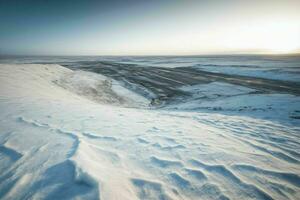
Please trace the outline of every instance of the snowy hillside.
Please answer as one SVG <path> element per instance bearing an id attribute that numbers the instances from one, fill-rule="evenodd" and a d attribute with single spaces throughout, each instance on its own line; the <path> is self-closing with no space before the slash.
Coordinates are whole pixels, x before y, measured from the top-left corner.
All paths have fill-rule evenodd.
<path id="1" fill-rule="evenodd" d="M 165 200 L 170 199 L 237 199 L 300 199 L 300 128 L 297 122 L 291 124 L 277 120 L 269 120 L 237 115 L 227 115 L 220 113 L 203 113 L 189 110 L 194 104 L 184 103 L 176 107 L 184 106 L 184 111 L 180 109 L 148 109 L 148 100 L 124 88 L 117 82 L 100 75 L 87 72 L 75 71 L 56 65 L 18 65 L 0 64 L 0 199 L 110 199 L 114 200 L 155 199 Z M 195 101 L 206 91 L 213 100 L 216 92 L 214 83 L 201 90 L 192 87 L 181 89 L 194 93 Z M 286 121 L 288 110 L 280 109 L 273 113 L 278 115 L 283 114 Z M 236 88 L 232 93 L 237 94 L 249 91 L 244 88 Z M 236 106 L 237 99 L 227 103 L 227 107 Z M 293 108 L 299 105 L 296 98 Z M 217 100 L 221 107 L 224 102 Z M 209 106 L 208 100 L 203 106 Z M 277 104 L 289 102 L 284 100 Z"/>

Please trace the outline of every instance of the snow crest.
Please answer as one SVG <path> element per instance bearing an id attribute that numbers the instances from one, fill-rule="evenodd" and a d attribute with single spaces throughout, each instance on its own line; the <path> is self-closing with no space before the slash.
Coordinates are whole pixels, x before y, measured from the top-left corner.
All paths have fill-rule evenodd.
<path id="1" fill-rule="evenodd" d="M 55 83 L 63 88 L 76 94 L 96 102 L 114 105 L 121 105 L 131 107 L 147 107 L 149 101 L 145 98 L 134 93 L 127 89 L 123 87 L 116 81 L 106 77 L 102 75 L 89 72 L 81 71 L 74 71 L 66 75 L 57 80 L 54 81 Z"/>

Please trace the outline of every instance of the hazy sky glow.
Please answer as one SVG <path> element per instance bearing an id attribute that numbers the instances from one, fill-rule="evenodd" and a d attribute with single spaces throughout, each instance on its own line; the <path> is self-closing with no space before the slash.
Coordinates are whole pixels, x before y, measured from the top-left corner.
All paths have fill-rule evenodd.
<path id="1" fill-rule="evenodd" d="M 207 54 L 254 53 L 300 53 L 300 0 L 254 0 L 250 1 L 240 0 L 154 0 L 149 1 L 137 0 L 87 1 L 72 0 L 68 1 L 54 0 L 50 1 L 44 0 L 0 0 L 0 53 L 9 54 L 84 55 L 184 55 Z"/>

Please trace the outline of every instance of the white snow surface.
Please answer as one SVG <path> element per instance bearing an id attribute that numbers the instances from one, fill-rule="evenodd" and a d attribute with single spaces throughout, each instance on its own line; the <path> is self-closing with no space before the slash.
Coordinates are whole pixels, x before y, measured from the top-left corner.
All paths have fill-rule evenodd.
<path id="1" fill-rule="evenodd" d="M 105 77 L 85 72 L 76 72 L 57 65 L 21 65 L 1 64 L 0 72 L 0 199 L 111 199 L 115 200 L 124 199 L 223 199 L 300 199 L 300 151 L 299 126 L 251 117 L 209 113 L 145 109 L 146 100 L 126 90 L 119 84 Z M 244 92 L 244 88 L 238 88 L 238 93 Z"/>
<path id="2" fill-rule="evenodd" d="M 193 96 L 198 98 L 205 97 L 203 98 L 208 98 L 210 99 L 222 96 L 232 96 L 246 94 L 253 92 L 257 91 L 256 90 L 248 88 L 227 83 L 215 82 L 210 82 L 212 83 L 189 86 L 185 86 L 181 87 L 182 90 L 188 92 L 192 93 Z"/>
<path id="3" fill-rule="evenodd" d="M 296 117 L 300 118 L 300 97 L 287 94 L 264 94 L 254 89 L 222 82 L 210 82 L 212 83 L 181 87 L 181 90 L 189 93 L 190 97 L 183 99 L 175 103 L 166 106 L 167 109 L 177 110 L 211 112 L 216 112 L 226 114 L 242 116 L 249 116 L 257 118 L 280 121 L 283 122 L 293 123 L 299 126 L 299 119 L 296 120 L 292 117 Z"/>

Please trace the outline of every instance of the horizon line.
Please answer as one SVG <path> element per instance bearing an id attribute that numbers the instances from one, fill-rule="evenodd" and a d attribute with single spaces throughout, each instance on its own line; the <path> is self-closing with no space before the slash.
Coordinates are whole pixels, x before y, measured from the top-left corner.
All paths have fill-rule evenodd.
<path id="1" fill-rule="evenodd" d="M 96 54 L 89 54 L 91 55 L 85 54 L 78 55 L 76 54 L 59 54 L 61 55 L 53 54 L 5 54 L 7 53 L 1 54 L 0 52 L 0 57 L 10 56 L 23 57 L 35 57 L 35 56 L 39 57 L 43 56 L 48 57 L 97 57 L 95 56 L 104 57 L 157 57 L 172 57 L 179 56 L 183 57 L 204 56 L 245 56 L 249 55 L 249 56 L 253 55 L 257 55 L 278 56 L 284 56 L 291 55 L 289 56 L 295 55 L 295 56 L 299 55 L 300 57 L 300 52 L 296 52 L 292 53 L 214 53 L 192 54 L 143 54 L 145 55 L 137 54 L 118 54 L 120 55 L 112 54 L 104 54 L 100 55 Z"/>

